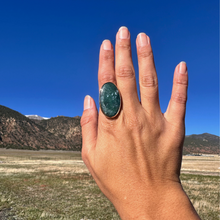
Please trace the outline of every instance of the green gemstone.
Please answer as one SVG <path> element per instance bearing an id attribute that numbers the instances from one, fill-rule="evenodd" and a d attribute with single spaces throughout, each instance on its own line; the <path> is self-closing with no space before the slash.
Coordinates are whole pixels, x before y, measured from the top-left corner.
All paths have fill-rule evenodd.
<path id="1" fill-rule="evenodd" d="M 108 117 L 113 117 L 117 115 L 120 109 L 121 105 L 121 100 L 120 96 L 119 91 L 115 85 L 113 83 L 109 82 L 107 83 L 105 83 L 100 90 L 99 98 L 99 102 L 102 112 Z"/>

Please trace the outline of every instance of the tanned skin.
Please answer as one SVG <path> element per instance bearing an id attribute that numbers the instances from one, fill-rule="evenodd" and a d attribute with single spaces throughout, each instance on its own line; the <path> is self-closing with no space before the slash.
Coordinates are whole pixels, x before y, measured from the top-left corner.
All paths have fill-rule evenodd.
<path id="1" fill-rule="evenodd" d="M 112 44 L 109 40 L 104 40 L 100 48 L 98 79 L 99 90 L 105 82 L 111 82 L 118 86 L 122 100 L 122 107 L 120 113 L 116 118 L 112 119 L 107 118 L 101 111 L 98 113 L 95 102 L 90 96 L 86 96 L 84 102 L 84 110 L 81 122 L 83 139 L 82 156 L 84 162 L 101 190 L 114 205 L 122 220 L 128 220 L 132 219 L 139 220 L 198 220 L 200 219 L 194 208 L 183 189 L 179 178 L 182 158 L 182 150 L 185 133 L 185 116 L 187 96 L 188 76 L 187 66 L 185 62 L 180 62 L 176 67 L 174 72 L 172 94 L 166 112 L 162 113 L 160 107 L 158 95 L 158 82 L 150 40 L 150 38 L 144 33 L 140 33 L 137 37 L 136 42 L 139 70 L 139 84 L 141 101 L 139 100 L 136 85 L 135 73 L 132 61 L 131 52 L 130 33 L 126 27 L 121 27 L 116 35 L 115 56 Z"/>

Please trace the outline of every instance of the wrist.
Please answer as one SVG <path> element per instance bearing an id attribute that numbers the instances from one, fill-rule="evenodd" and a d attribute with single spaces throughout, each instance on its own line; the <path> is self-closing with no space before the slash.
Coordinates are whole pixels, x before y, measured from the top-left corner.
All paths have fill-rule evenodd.
<path id="1" fill-rule="evenodd" d="M 127 220 L 132 219 L 139 220 L 143 220 L 170 219 L 168 220 L 176 219 L 174 220 L 181 219 L 196 219 L 194 220 L 200 219 L 197 214 L 189 199 L 183 189 L 180 183 L 172 183 L 172 184 L 160 186 L 161 187 L 154 187 L 154 190 L 150 187 L 145 189 L 140 187 L 139 189 L 133 192 L 131 188 L 129 191 L 127 196 L 125 195 L 123 199 L 113 202 L 122 220 L 126 219 Z"/>

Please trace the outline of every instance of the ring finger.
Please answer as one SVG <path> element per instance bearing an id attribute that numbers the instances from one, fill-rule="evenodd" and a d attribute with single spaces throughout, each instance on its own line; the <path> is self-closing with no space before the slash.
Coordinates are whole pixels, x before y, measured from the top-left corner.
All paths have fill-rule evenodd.
<path id="1" fill-rule="evenodd" d="M 152 49 L 150 44 L 150 40 L 148 36 L 144 33 L 140 33 L 137 37 L 137 42 L 136 40 L 137 46 L 138 61 L 139 69 L 139 81 L 141 98 L 141 102 L 143 107 L 150 115 L 157 114 L 157 113 L 161 114 L 160 105 L 159 106 L 158 87 L 158 82 L 154 61 Z"/>

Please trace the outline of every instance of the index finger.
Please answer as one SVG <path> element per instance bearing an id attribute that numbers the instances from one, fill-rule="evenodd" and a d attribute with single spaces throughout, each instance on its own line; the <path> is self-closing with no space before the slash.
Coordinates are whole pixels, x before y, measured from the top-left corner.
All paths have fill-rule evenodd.
<path id="1" fill-rule="evenodd" d="M 115 74 L 114 65 L 114 54 L 113 47 L 110 41 L 108 40 L 104 40 L 100 48 L 99 63 L 98 77 L 99 91 L 103 84 L 104 84 L 107 82 L 111 82 L 115 84 L 116 84 Z"/>

